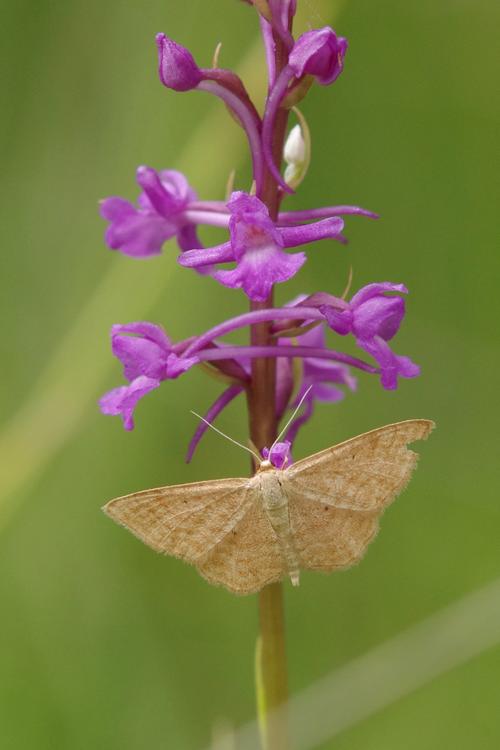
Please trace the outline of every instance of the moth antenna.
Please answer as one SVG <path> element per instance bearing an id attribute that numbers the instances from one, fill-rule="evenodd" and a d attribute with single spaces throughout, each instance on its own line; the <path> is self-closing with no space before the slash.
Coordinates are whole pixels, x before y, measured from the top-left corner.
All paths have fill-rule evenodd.
<path id="1" fill-rule="evenodd" d="M 273 443 L 269 451 L 269 456 L 270 456 L 275 446 L 286 431 L 295 417 L 296 415 L 313 386 L 311 384 L 307 389 L 303 395 L 294 411 L 274 442 Z"/>
<path id="2" fill-rule="evenodd" d="M 235 440 L 220 430 L 203 417 L 197 413 L 192 410 L 190 410 L 192 414 L 205 423 L 209 427 L 216 432 L 234 444 L 242 448 L 250 453 L 257 459 L 258 465 L 261 465 L 262 459 L 259 455 L 249 448 L 243 444 Z"/>
<path id="3" fill-rule="evenodd" d="M 257 465 L 255 457 L 259 452 L 255 444 L 250 437 L 249 439 L 248 437 L 248 444 L 254 453 L 254 467 L 256 471 L 259 467 L 262 460 L 263 459 L 260 459 L 258 464 Z"/>
<path id="4" fill-rule="evenodd" d="M 259 452 L 255 444 L 250 437 L 249 439 L 248 437 L 248 447 L 255 453 L 253 454 L 258 454 Z"/>

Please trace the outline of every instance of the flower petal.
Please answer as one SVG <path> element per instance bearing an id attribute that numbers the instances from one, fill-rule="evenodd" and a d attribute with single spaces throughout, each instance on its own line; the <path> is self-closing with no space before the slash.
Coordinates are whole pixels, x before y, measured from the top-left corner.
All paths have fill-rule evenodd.
<path id="1" fill-rule="evenodd" d="M 176 226 L 159 215 L 136 212 L 127 215 L 122 219 L 114 221 L 108 228 L 105 236 L 107 244 L 111 249 L 118 250 L 124 254 L 133 257 L 146 257 L 159 254 L 165 241 L 176 234 Z"/>
<path id="2" fill-rule="evenodd" d="M 330 305 L 320 305 L 319 310 L 323 313 L 330 328 L 340 335 L 346 335 L 351 332 L 352 326 L 352 320 L 353 316 L 351 310 L 339 310 Z"/>
<path id="3" fill-rule="evenodd" d="M 144 376 L 140 376 L 127 386 L 123 386 L 115 389 L 107 393 L 100 399 L 99 404 L 102 413 L 110 415 L 121 415 L 125 430 L 132 430 L 134 427 L 133 412 L 139 400 L 145 395 L 156 388 L 160 385 L 160 381 Z"/>
<path id="4" fill-rule="evenodd" d="M 130 381 L 142 375 L 155 379 L 162 380 L 166 378 L 166 368 L 167 360 L 171 350 L 171 343 L 167 335 L 160 327 L 148 322 L 138 322 L 125 325 L 114 325 L 111 330 L 112 352 L 124 364 L 124 375 Z"/>
<path id="5" fill-rule="evenodd" d="M 193 366 L 199 363 L 198 357 L 180 357 L 174 353 L 172 353 L 167 357 L 165 373 L 165 377 L 171 379 L 175 379 L 185 372 Z"/>
<path id="6" fill-rule="evenodd" d="M 408 294 L 408 289 L 404 286 L 406 285 L 389 282 L 375 282 L 362 287 L 351 299 L 350 303 L 354 306 L 358 306 L 369 299 L 381 295 L 386 292 L 396 292 L 404 294 Z"/>
<path id="7" fill-rule="evenodd" d="M 181 204 L 186 204 L 197 199 L 197 194 L 190 185 L 185 175 L 181 172 L 177 170 L 161 170 L 159 173 L 160 179 L 165 189 L 169 194 L 177 199 Z"/>
<path id="8" fill-rule="evenodd" d="M 232 288 L 242 288 L 250 299 L 254 301 L 265 301 L 268 297 L 274 284 L 285 281 L 294 276 L 306 261 L 306 253 L 287 254 L 274 245 L 256 250 L 248 250 L 238 264 L 236 269 L 228 271 L 217 271 L 212 274 L 220 283 Z"/>
<path id="9" fill-rule="evenodd" d="M 282 248 L 281 235 L 276 228 L 269 215 L 268 209 L 262 201 L 255 196 L 251 196 L 241 191 L 233 193 L 227 205 L 231 213 L 229 228 L 231 236 L 231 243 L 235 259 L 240 260 L 249 249 L 256 249 L 274 244 Z"/>
<path id="10" fill-rule="evenodd" d="M 122 221 L 129 216 L 135 214 L 136 210 L 134 206 L 128 201 L 119 197 L 110 197 L 100 201 L 99 204 L 101 217 L 109 221 Z"/>
<path id="11" fill-rule="evenodd" d="M 400 326 L 405 314 L 405 300 L 401 297 L 390 297 L 378 296 L 370 299 L 353 309 L 352 318 L 352 329 L 355 336 L 365 340 L 378 336 L 387 341 L 394 337 Z"/>
<path id="12" fill-rule="evenodd" d="M 154 169 L 146 166 L 141 166 L 137 168 L 136 176 L 137 182 L 143 190 L 152 208 L 161 216 L 167 219 L 184 207 L 184 202 L 180 200 L 175 195 L 168 192 L 158 174 Z"/>
<path id="13" fill-rule="evenodd" d="M 378 336 L 368 341 L 364 340 L 357 340 L 357 344 L 371 355 L 380 364 L 381 379 L 381 383 L 385 390 L 393 390 L 397 388 L 398 384 L 398 376 L 409 378 L 417 377 L 420 373 L 420 368 L 407 357 L 394 354 L 385 340 Z"/>
<path id="14" fill-rule="evenodd" d="M 156 343 L 166 351 L 170 351 L 171 345 L 171 341 L 164 329 L 160 326 L 147 321 L 139 321 L 126 324 L 114 324 L 111 329 L 111 335 L 124 334 L 133 334 L 142 336 Z"/>
<path id="15" fill-rule="evenodd" d="M 339 217 L 332 217 L 310 224 L 278 229 L 285 247 L 292 247 L 325 239 L 339 239 L 345 222 Z"/>
<path id="16" fill-rule="evenodd" d="M 290 455 L 291 441 L 286 440 L 275 444 L 270 448 L 264 447 L 262 451 L 263 458 L 270 461 L 275 468 L 281 470 L 289 463 Z"/>
<path id="17" fill-rule="evenodd" d="M 178 259 L 179 264 L 185 267 L 197 268 L 203 266 L 208 266 L 214 263 L 219 263 L 228 262 L 234 260 L 234 254 L 230 241 L 217 246 L 206 248 L 200 248 L 189 250 L 182 252 Z"/>
<path id="18" fill-rule="evenodd" d="M 203 249 L 202 243 L 198 236 L 196 227 L 192 225 L 185 225 L 178 230 L 177 237 L 177 242 L 179 247 L 183 252 L 194 249 Z"/>

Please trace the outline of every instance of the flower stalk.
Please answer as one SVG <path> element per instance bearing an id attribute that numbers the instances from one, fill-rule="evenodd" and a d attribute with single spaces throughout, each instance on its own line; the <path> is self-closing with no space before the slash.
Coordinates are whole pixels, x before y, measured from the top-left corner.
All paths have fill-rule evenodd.
<path id="1" fill-rule="evenodd" d="M 287 750 L 289 746 L 286 705 L 288 694 L 286 653 L 285 644 L 285 622 L 283 592 L 283 587 L 281 583 L 267 585 L 259 594 L 259 619 L 260 631 L 256 646 L 256 684 L 258 719 L 262 750 Z"/>
<path id="2" fill-rule="evenodd" d="M 259 594 L 259 634 L 256 645 L 256 695 L 262 750 L 288 750 L 288 735 L 286 705 L 288 697 L 288 688 L 285 637 L 285 621 L 282 582 L 277 582 L 264 587 Z M 276 358 L 257 358 L 252 361 L 252 383 L 248 403 L 250 436 L 259 451 L 273 444 L 277 436 L 276 381 Z M 281 199 L 279 186 L 267 163 L 261 199 L 268 209 L 272 221 L 277 221 Z M 280 164 L 283 152 L 289 111 L 283 109 L 278 112 L 275 120 L 271 143 L 271 150 L 274 164 Z M 279 33 L 273 33 L 275 57 L 269 69 L 269 77 L 279 75 L 286 65 L 289 52 Z M 250 342 L 252 346 L 268 346 L 273 343 L 271 324 L 268 320 L 251 325 Z M 264 307 L 273 307 L 273 290 L 264 304 L 254 301 L 250 303 L 251 312 L 256 312 Z M 293 15 L 289 14 L 289 32 L 291 32 Z"/>

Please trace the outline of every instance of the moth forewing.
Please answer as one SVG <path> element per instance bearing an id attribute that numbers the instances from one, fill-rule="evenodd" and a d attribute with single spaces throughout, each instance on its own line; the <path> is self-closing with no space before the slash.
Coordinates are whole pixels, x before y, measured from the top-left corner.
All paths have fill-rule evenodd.
<path id="1" fill-rule="evenodd" d="M 127 528 L 149 546 L 160 552 L 173 555 L 192 562 L 207 554 L 238 522 L 246 510 L 251 498 L 247 497 L 246 491 L 250 482 L 248 478 L 225 479 L 162 487 L 131 494 L 109 502 L 103 509 L 110 517 Z"/>
<path id="2" fill-rule="evenodd" d="M 418 460 L 418 454 L 407 448 L 407 444 L 420 439 L 426 439 L 435 425 L 431 420 L 420 420 L 403 421 L 370 431 L 301 460 L 292 465 L 284 474 L 284 485 L 289 495 L 293 494 L 342 509 L 358 510 L 382 510 L 403 490 L 409 480 Z"/>
<path id="3" fill-rule="evenodd" d="M 430 420 L 408 420 L 371 431 L 297 462 L 283 473 L 282 483 L 289 498 L 290 518 L 295 547 L 302 567 L 318 570 L 329 571 L 350 567 L 362 558 L 367 547 L 378 531 L 380 516 L 383 510 L 405 487 L 416 464 L 418 455 L 407 448 L 407 444 L 419 439 L 426 439 L 435 425 Z"/>
<path id="4" fill-rule="evenodd" d="M 225 479 L 162 487 L 131 494 L 111 501 L 104 506 L 104 512 L 156 551 L 180 558 L 194 565 L 210 583 L 224 586 L 233 593 L 246 594 L 257 592 L 266 584 L 281 580 L 286 571 L 278 542 L 264 510 L 257 476 L 251 478 Z"/>

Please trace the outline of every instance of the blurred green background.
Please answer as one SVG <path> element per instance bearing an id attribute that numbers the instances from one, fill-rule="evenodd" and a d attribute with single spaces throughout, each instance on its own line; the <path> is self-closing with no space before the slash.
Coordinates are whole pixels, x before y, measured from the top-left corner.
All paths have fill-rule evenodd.
<path id="1" fill-rule="evenodd" d="M 235 167 L 240 188 L 249 184 L 245 140 L 219 104 L 204 95 L 167 93 L 157 81 L 154 34 L 161 29 L 190 48 L 200 65 L 209 65 L 216 42 L 223 42 L 221 64 L 242 70 L 254 95 L 261 96 L 263 71 L 253 10 L 236 0 L 151 0 L 147 3 L 87 0 L 3 1 L 0 12 L 5 78 L 1 121 L 2 345 L 0 461 L 0 747 L 4 750 L 199 748 L 209 741 L 214 721 L 225 718 L 237 725 L 254 715 L 253 652 L 257 624 L 256 597 L 237 598 L 207 585 L 190 566 L 154 554 L 103 516 L 99 506 L 112 497 L 150 486 L 246 473 L 248 459 L 216 436 L 208 435 L 190 467 L 182 459 L 194 425 L 189 409 L 204 410 L 221 388 L 197 372 L 162 387 L 138 406 L 135 432 L 125 433 L 118 418 L 101 417 L 95 404 L 100 393 L 122 382 L 121 368 L 109 352 L 109 325 L 145 318 L 163 324 L 174 338 L 185 337 L 245 308 L 244 298 L 177 266 L 173 244 L 157 259 L 141 263 L 106 250 L 96 200 L 115 193 L 135 200 L 134 170 L 138 164 L 182 168 L 202 198 L 223 198 L 228 171 Z M 403 281 L 410 289 L 407 318 L 396 347 L 422 365 L 422 378 L 403 382 L 396 393 L 383 392 L 374 378 L 360 376 L 359 392 L 338 405 L 319 410 L 296 446 L 299 457 L 376 426 L 411 417 L 430 417 L 438 423 L 411 486 L 384 517 L 380 535 L 359 568 L 327 577 L 305 573 L 299 590 L 286 589 L 290 683 L 294 692 L 421 619 L 500 575 L 498 473 L 498 346 L 498 268 L 496 202 L 499 105 L 497 48 L 500 6 L 492 0 L 348 1 L 300 0 L 299 29 L 331 23 L 350 43 L 345 72 L 332 89 L 314 88 L 303 107 L 313 134 L 313 161 L 308 177 L 289 207 L 353 202 L 381 212 L 381 221 L 348 220 L 349 249 L 327 242 L 315 249 L 302 273 L 278 292 L 278 301 L 319 289 L 341 293 L 352 262 L 355 288 L 373 280 Z M 345 750 L 499 747 L 500 647 L 453 670 L 324 745 Z M 238 440 L 246 436 L 243 402 L 228 410 L 218 424 Z"/>

